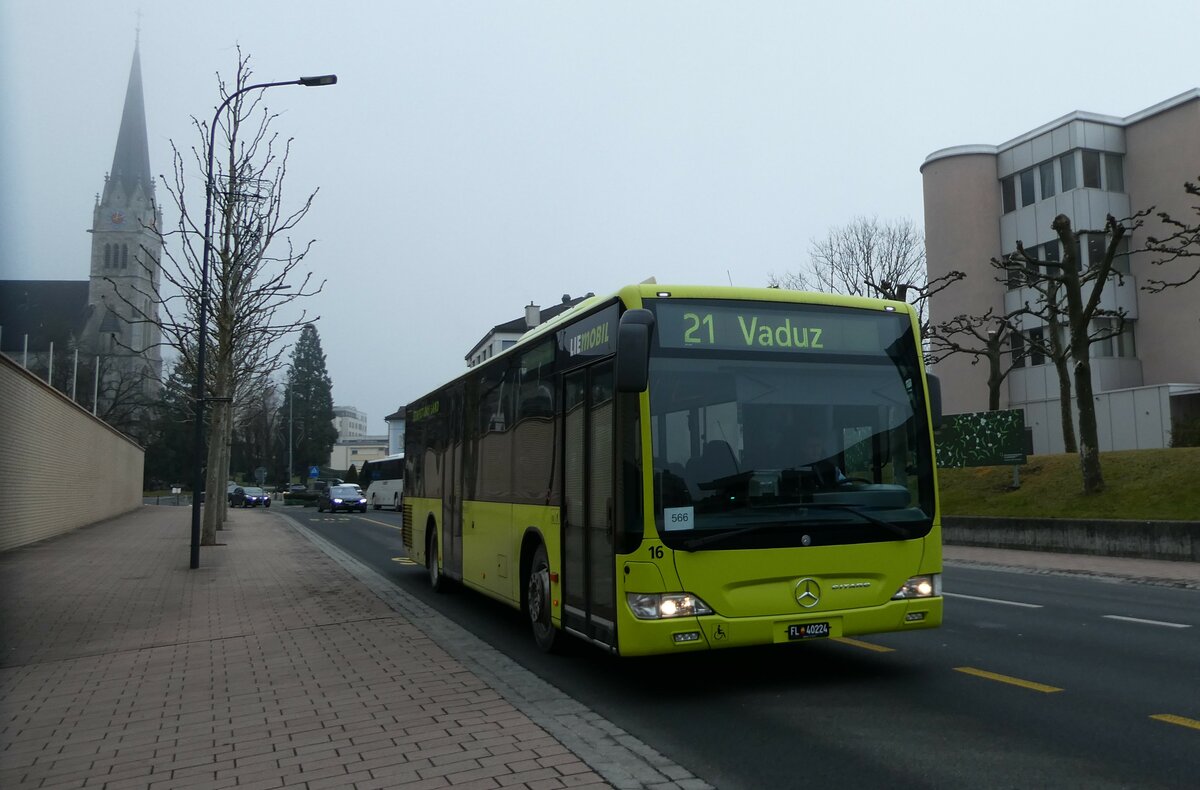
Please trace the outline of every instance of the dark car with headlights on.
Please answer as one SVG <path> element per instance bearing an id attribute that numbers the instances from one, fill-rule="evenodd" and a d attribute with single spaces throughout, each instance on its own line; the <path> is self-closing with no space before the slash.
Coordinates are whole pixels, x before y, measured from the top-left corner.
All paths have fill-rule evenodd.
<path id="1" fill-rule="evenodd" d="M 327 508 L 331 513 L 342 509 L 349 511 L 358 510 L 365 513 L 367 509 L 367 500 L 361 489 L 354 485 L 331 485 L 326 491 L 321 494 L 318 500 L 318 511 L 322 512 Z"/>
<path id="2" fill-rule="evenodd" d="M 244 508 L 249 507 L 255 507 L 261 505 L 265 507 L 270 507 L 271 501 L 270 496 L 264 489 L 257 487 L 236 487 L 229 497 L 229 505 L 232 507 L 240 506 Z"/>

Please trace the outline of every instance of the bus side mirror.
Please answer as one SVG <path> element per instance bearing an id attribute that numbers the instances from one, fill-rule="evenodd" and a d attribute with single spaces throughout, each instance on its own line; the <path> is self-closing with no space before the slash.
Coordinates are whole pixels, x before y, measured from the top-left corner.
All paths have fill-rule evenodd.
<path id="1" fill-rule="evenodd" d="M 650 342 L 655 320 L 651 312 L 644 309 L 631 309 L 622 314 L 618 328 L 616 364 L 616 388 L 618 392 L 629 393 L 636 393 L 645 391 L 648 385 L 648 373 Z"/>
<path id="2" fill-rule="evenodd" d="M 940 385 L 940 379 L 934 374 L 928 373 L 926 374 L 929 397 L 929 404 L 932 428 L 935 430 L 940 429 L 942 425 L 942 401 Z"/>

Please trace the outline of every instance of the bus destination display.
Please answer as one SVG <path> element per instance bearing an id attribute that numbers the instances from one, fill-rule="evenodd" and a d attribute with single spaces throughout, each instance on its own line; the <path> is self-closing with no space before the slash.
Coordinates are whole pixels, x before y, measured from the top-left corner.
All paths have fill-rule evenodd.
<path id="1" fill-rule="evenodd" d="M 893 341 L 903 327 L 897 315 L 858 310 L 834 311 L 814 311 L 798 306 L 794 309 L 767 308 L 755 303 L 672 301 L 663 300 L 654 305 L 657 318 L 656 330 L 661 347 L 777 352 L 844 353 L 877 353 Z"/>

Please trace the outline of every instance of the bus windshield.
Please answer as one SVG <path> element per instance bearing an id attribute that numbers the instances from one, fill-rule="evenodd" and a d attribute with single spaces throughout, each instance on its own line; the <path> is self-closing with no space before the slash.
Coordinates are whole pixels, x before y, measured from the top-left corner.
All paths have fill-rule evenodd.
<path id="1" fill-rule="evenodd" d="M 931 529 L 934 513 L 933 463 L 916 340 L 908 316 L 882 311 L 810 305 L 718 301 L 650 300 L 658 321 L 650 365 L 650 404 L 653 459 L 653 509 L 658 532 L 668 546 L 686 551 L 881 542 L 924 537 Z"/>

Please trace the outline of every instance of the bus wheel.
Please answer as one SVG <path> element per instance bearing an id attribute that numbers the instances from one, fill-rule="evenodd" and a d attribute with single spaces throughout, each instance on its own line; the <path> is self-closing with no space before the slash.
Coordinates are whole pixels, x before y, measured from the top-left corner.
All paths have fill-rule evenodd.
<path id="1" fill-rule="evenodd" d="M 539 545 L 534 555 L 529 573 L 526 605 L 535 641 L 540 649 L 546 653 L 554 650 L 559 634 L 551 619 L 551 601 L 548 556 L 544 545 Z"/>
<path id="2" fill-rule="evenodd" d="M 393 507 L 394 511 L 399 512 L 401 511 L 400 501 L 399 494 L 394 495 Z"/>
<path id="3" fill-rule="evenodd" d="M 372 494 L 371 502 L 373 510 L 381 510 L 381 505 L 377 502 L 377 498 L 375 494 Z"/>
<path id="4" fill-rule="evenodd" d="M 437 554 L 437 544 L 436 535 L 431 528 L 427 534 L 426 566 L 430 585 L 432 590 L 436 592 L 441 592 L 445 590 L 446 586 L 446 582 L 440 571 Z"/>

